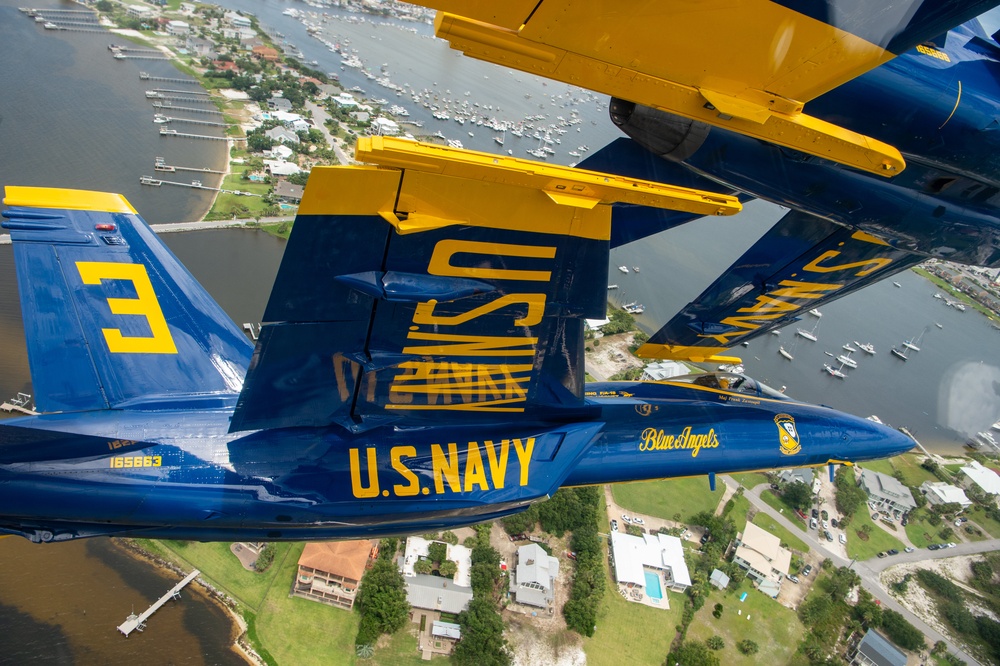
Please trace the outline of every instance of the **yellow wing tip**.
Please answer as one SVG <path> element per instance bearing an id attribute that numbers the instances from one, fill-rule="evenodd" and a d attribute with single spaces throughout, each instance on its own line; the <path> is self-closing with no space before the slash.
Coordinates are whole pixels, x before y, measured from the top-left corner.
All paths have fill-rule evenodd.
<path id="1" fill-rule="evenodd" d="M 636 352 L 637 357 L 666 360 L 679 360 L 701 363 L 742 364 L 742 360 L 738 357 L 722 355 L 718 352 L 723 352 L 727 348 L 653 344 L 645 343 Z"/>
<path id="2" fill-rule="evenodd" d="M 123 195 L 114 193 L 58 188 L 15 186 L 6 186 L 3 203 L 7 206 L 54 209 L 83 210 L 100 212 L 137 214 L 137 212 Z"/>

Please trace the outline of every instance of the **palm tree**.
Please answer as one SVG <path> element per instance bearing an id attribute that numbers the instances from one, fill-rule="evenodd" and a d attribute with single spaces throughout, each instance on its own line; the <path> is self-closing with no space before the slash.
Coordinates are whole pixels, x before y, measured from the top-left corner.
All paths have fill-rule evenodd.
<path id="1" fill-rule="evenodd" d="M 374 646 L 370 644 L 364 644 L 356 646 L 356 654 L 358 658 L 365 659 L 369 659 L 373 657 L 374 653 Z"/>

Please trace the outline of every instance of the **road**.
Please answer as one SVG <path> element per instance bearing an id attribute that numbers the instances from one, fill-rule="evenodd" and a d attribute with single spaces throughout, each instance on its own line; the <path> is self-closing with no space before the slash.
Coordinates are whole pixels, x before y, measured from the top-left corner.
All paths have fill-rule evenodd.
<path id="1" fill-rule="evenodd" d="M 981 663 L 899 603 L 881 584 L 879 574 L 885 569 L 895 564 L 924 561 L 1000 550 L 1000 539 L 960 544 L 953 548 L 935 551 L 921 549 L 891 557 L 855 562 L 849 561 L 831 548 L 832 544 L 818 538 L 819 533 L 815 530 L 803 531 L 784 516 L 761 499 L 760 494 L 769 485 L 761 484 L 751 489 L 747 489 L 744 494 L 755 508 L 768 514 L 784 527 L 807 543 L 811 549 L 824 554 L 838 567 L 851 566 L 861 579 L 863 586 L 885 607 L 900 613 L 929 639 L 932 645 L 938 641 L 944 641 L 948 646 L 948 651 L 971 665 Z M 722 476 L 723 482 L 736 488 L 739 484 L 732 477 Z"/>

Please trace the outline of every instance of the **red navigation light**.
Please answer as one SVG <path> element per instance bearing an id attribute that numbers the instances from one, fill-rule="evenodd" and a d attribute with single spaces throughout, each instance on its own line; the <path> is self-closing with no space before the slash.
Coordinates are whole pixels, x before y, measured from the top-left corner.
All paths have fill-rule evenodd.
<path id="1" fill-rule="evenodd" d="M 102 231 L 116 231 L 116 225 L 109 223 L 101 223 L 99 224 L 95 224 L 95 230 Z"/>

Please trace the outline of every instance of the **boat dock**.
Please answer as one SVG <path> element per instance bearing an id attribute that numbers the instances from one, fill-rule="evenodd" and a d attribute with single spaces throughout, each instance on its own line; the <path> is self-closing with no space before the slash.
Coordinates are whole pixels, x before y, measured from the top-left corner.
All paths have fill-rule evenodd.
<path id="1" fill-rule="evenodd" d="M 208 97 L 210 93 L 206 91 L 195 91 L 175 90 L 169 89 L 155 88 L 148 92 L 164 94 L 169 94 L 173 93 L 185 95 L 192 95 Z"/>
<path id="2" fill-rule="evenodd" d="M 153 102 L 152 107 L 163 110 L 166 109 L 174 111 L 180 111 L 200 113 L 207 113 L 220 115 L 224 115 L 220 110 L 213 108 L 211 109 L 173 106 L 172 104 L 165 104 L 158 102 Z"/>
<path id="3" fill-rule="evenodd" d="M 233 137 L 204 135 L 178 132 L 175 130 L 163 128 L 159 131 L 160 136 L 173 136 L 187 138 L 215 140 L 227 141 L 231 140 L 236 141 L 246 141 L 245 137 Z"/>
<path id="4" fill-rule="evenodd" d="M 31 399 L 31 395 L 23 392 L 18 392 L 16 396 L 8 401 L 0 404 L 0 409 L 9 412 L 18 412 L 27 415 L 36 415 L 37 413 L 27 407 Z"/>
<path id="5" fill-rule="evenodd" d="M 173 122 L 185 123 L 225 128 L 230 126 L 230 124 L 218 122 L 193 119 L 179 118 L 167 116 L 163 116 L 162 122 L 168 123 Z"/>
<path id="6" fill-rule="evenodd" d="M 125 622 L 124 622 L 116 628 L 127 637 L 133 631 L 137 630 L 141 632 L 145 627 L 145 621 L 171 598 L 176 599 L 180 598 L 180 590 L 190 583 L 200 574 L 199 570 L 195 569 L 164 595 L 150 606 L 145 612 L 137 616 L 133 613 L 128 616 Z"/>
<path id="7" fill-rule="evenodd" d="M 154 169 L 159 171 L 170 172 L 182 171 L 204 173 L 221 174 L 225 174 L 226 172 L 222 170 L 216 170 L 205 167 L 206 168 L 188 167 L 172 165 L 166 165 L 164 157 L 155 157 Z"/>
<path id="8" fill-rule="evenodd" d="M 929 457 L 934 458 L 934 455 L 929 452 L 914 436 L 905 426 L 902 426 L 897 429 L 911 439 L 914 443 L 923 453 Z"/>
<path id="9" fill-rule="evenodd" d="M 152 177 L 143 174 L 140 178 L 140 184 L 159 187 L 164 184 L 171 185 L 222 192 L 222 189 L 203 185 L 201 181 L 195 180 L 190 183 L 186 183 L 152 178 Z"/>
<path id="10" fill-rule="evenodd" d="M 151 75 L 145 72 L 140 72 L 139 76 L 141 80 L 162 81 L 168 83 L 172 83 L 192 85 L 199 85 L 198 81 L 194 80 L 172 77 L 164 77 Z"/>

